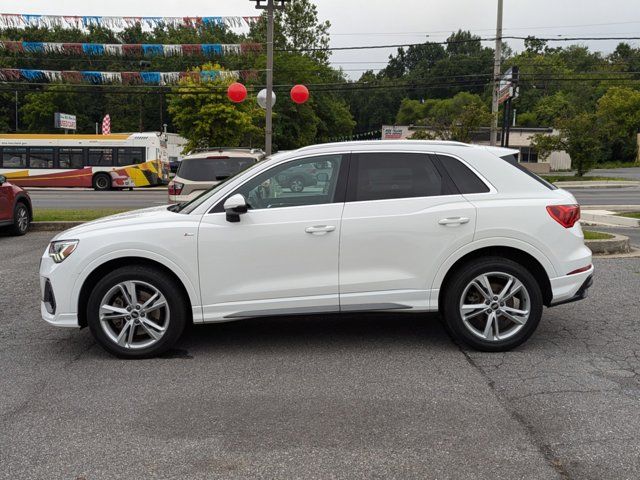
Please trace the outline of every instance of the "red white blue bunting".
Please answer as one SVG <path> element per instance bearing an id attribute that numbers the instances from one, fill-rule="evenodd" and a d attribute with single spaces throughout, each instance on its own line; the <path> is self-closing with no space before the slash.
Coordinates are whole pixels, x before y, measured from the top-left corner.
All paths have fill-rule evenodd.
<path id="1" fill-rule="evenodd" d="M 252 16 L 228 16 L 162 17 L 135 17 L 113 16 L 71 16 L 0 13 L 0 28 L 17 28 L 36 27 L 53 28 L 51 27 L 86 29 L 92 26 L 99 26 L 114 30 L 120 30 L 138 25 L 149 30 L 162 26 L 198 28 L 205 26 L 225 26 L 231 28 L 239 28 L 253 24 L 260 17 Z"/>
<path id="2" fill-rule="evenodd" d="M 257 72 L 248 70 L 237 71 L 217 70 L 208 70 L 188 72 L 154 72 L 150 71 L 134 72 L 73 71 L 41 70 L 0 68 L 0 83 L 7 82 L 60 83 L 87 83 L 97 85 L 117 84 L 130 85 L 176 85 L 181 79 L 188 78 L 197 83 L 202 83 L 219 79 L 236 79 L 241 78 L 245 80 L 257 77 Z"/>
<path id="3" fill-rule="evenodd" d="M 113 44 L 79 43 L 30 42 L 22 41 L 0 41 L 0 49 L 10 53 L 52 53 L 70 55 L 107 56 L 144 56 L 148 57 L 161 56 L 167 57 L 174 56 L 191 56 L 196 55 L 209 56 L 239 55 L 262 50 L 262 45 L 258 43 L 226 44 L 176 44 L 172 45 L 158 44 Z"/>

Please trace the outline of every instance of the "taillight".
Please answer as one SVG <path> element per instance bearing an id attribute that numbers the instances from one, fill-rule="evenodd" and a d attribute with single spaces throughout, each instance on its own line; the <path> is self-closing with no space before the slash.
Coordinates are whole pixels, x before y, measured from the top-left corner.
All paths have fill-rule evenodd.
<path id="1" fill-rule="evenodd" d="M 168 188 L 168 194 L 171 195 L 180 195 L 184 186 L 184 184 L 177 182 L 173 181 L 169 183 Z"/>
<path id="2" fill-rule="evenodd" d="M 551 205 L 546 207 L 547 210 L 550 216 L 561 225 L 566 228 L 570 228 L 574 226 L 576 222 L 580 219 L 580 205 Z"/>
<path id="3" fill-rule="evenodd" d="M 572 271 L 567 274 L 567 275 L 571 275 L 585 272 L 591 269 L 592 265 L 590 263 L 589 265 Z"/>

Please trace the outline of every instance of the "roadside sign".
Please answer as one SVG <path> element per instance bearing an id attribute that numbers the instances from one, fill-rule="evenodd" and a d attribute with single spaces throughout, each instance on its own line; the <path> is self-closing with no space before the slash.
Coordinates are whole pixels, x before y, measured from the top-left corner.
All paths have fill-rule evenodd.
<path id="1" fill-rule="evenodd" d="M 76 130 L 77 126 L 76 117 L 77 116 L 63 113 L 57 112 L 54 115 L 54 127 L 63 129 L 68 130 Z"/>
<path id="2" fill-rule="evenodd" d="M 517 84 L 518 80 L 518 67 L 510 67 L 500 79 L 498 90 L 498 103 L 499 105 L 512 98 L 516 98 L 518 95 L 518 91 L 515 85 Z"/>

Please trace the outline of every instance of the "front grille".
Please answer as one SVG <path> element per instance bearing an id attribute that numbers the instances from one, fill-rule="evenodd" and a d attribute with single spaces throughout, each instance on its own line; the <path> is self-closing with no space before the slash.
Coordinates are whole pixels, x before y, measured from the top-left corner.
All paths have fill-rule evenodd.
<path id="1" fill-rule="evenodd" d="M 49 314 L 55 314 L 56 310 L 56 303 L 55 298 L 51 284 L 49 280 L 50 279 L 46 279 L 44 289 L 44 296 L 43 300 L 46 309 Z"/>

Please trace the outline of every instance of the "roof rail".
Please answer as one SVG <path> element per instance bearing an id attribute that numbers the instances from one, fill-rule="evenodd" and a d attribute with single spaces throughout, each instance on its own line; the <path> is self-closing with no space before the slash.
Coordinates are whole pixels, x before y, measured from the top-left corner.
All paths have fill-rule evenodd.
<path id="1" fill-rule="evenodd" d="M 197 153 L 212 151 L 246 151 L 250 153 L 265 153 L 261 148 L 249 147 L 221 147 L 215 146 L 217 147 L 200 147 L 190 150 L 186 155 Z"/>

